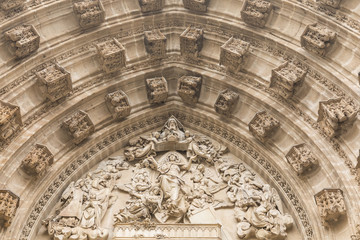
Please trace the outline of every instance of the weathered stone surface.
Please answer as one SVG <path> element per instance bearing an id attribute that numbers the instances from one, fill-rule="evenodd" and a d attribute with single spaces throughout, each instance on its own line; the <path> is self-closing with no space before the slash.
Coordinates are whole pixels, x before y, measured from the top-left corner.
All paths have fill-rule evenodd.
<path id="1" fill-rule="evenodd" d="M 288 62 L 285 62 L 278 67 L 272 70 L 272 73 L 270 81 L 270 87 L 276 90 L 279 94 L 285 98 L 291 98 L 294 94 L 297 88 L 299 88 L 302 84 L 306 76 L 306 72 L 303 70 Z"/>
<path id="2" fill-rule="evenodd" d="M 152 104 L 156 104 L 163 103 L 167 100 L 168 94 L 168 87 L 166 79 L 163 77 L 158 77 L 154 78 L 146 79 L 146 87 L 148 99 L 151 105 Z"/>
<path id="3" fill-rule="evenodd" d="M 30 151 L 26 157 L 22 162 L 21 167 L 27 174 L 34 176 L 39 176 L 43 175 L 48 167 L 52 164 L 54 160 L 54 156 L 53 155 L 46 146 L 40 144 L 36 144 L 34 148 Z"/>
<path id="4" fill-rule="evenodd" d="M 11 10 L 23 8 L 26 0 L 0 0 L 0 8 L 5 11 L 11 11 Z"/>
<path id="5" fill-rule="evenodd" d="M 214 107 L 216 112 L 218 113 L 230 117 L 239 99 L 239 95 L 235 92 L 231 90 L 227 89 L 226 89 L 221 92 L 220 93 L 215 103 Z"/>
<path id="6" fill-rule="evenodd" d="M 118 71 L 126 66 L 126 60 L 125 49 L 114 37 L 112 40 L 100 43 L 96 45 L 97 50 L 103 70 L 107 73 L 110 73 Z"/>
<path id="7" fill-rule="evenodd" d="M 220 65 L 222 65 L 226 66 L 229 71 L 234 72 L 238 72 L 241 68 L 244 63 L 245 59 L 246 56 L 249 50 L 250 44 L 242 40 L 231 37 L 225 44 L 221 46 L 220 61 Z"/>
<path id="8" fill-rule="evenodd" d="M 40 37 L 38 33 L 35 28 L 31 25 L 21 25 L 14 28 L 13 28 L 5 33 L 5 39 L 8 41 L 10 49 L 17 58 L 22 58 L 27 56 L 34 52 L 39 48 L 40 42 Z"/>
<path id="9" fill-rule="evenodd" d="M 329 6 L 334 8 L 338 8 L 341 2 L 341 0 L 319 0 L 319 1 L 322 5 Z"/>
<path id="10" fill-rule="evenodd" d="M 86 112 L 80 110 L 72 115 L 67 119 L 63 122 L 62 127 L 65 128 L 72 137 L 75 144 L 79 144 L 84 140 L 90 136 L 95 131 L 95 127 L 89 116 Z"/>
<path id="11" fill-rule="evenodd" d="M 301 46 L 311 52 L 323 57 L 329 50 L 331 46 L 335 43 L 336 37 L 336 33 L 327 28 L 328 27 L 318 25 L 316 22 L 315 24 L 309 25 L 306 28 L 304 32 L 301 36 Z"/>
<path id="12" fill-rule="evenodd" d="M 188 27 L 180 36 L 180 47 L 181 55 L 187 57 L 192 58 L 196 58 L 198 57 L 203 45 L 203 30 L 198 28 L 190 27 Z"/>
<path id="13" fill-rule="evenodd" d="M 241 16 L 244 22 L 251 25 L 259 27 L 264 27 L 266 23 L 272 9 L 272 5 L 270 2 L 263 0 L 246 0 L 241 11 Z"/>
<path id="14" fill-rule="evenodd" d="M 145 45 L 146 50 L 150 57 L 156 59 L 160 59 L 166 57 L 166 42 L 167 40 L 164 34 L 161 33 L 159 29 L 155 29 L 157 30 L 147 31 L 144 33 L 145 37 L 144 39 Z"/>
<path id="15" fill-rule="evenodd" d="M 70 73 L 56 63 L 56 64 L 50 66 L 36 73 L 38 80 L 38 85 L 43 95 L 53 102 L 65 97 L 72 92 L 72 82 Z"/>
<path id="16" fill-rule="evenodd" d="M 184 7 L 191 10 L 199 12 L 205 12 L 207 11 L 207 7 L 210 1 L 211 0 L 183 0 Z"/>
<path id="17" fill-rule="evenodd" d="M 12 104 L 1 101 L 0 102 L 0 141 L 5 141 L 15 134 L 14 133 L 22 126 L 22 121 L 19 107 Z"/>
<path id="18" fill-rule="evenodd" d="M 5 227 L 9 227 L 16 213 L 20 201 L 19 197 L 15 195 L 15 194 L 8 190 L 0 190 L 0 226 Z"/>
<path id="19" fill-rule="evenodd" d="M 302 175 L 306 173 L 311 171 L 319 166 L 319 164 L 318 160 L 314 155 L 307 145 L 304 143 L 293 146 L 286 155 L 286 158 L 288 162 L 292 167 L 298 175 Z"/>
<path id="20" fill-rule="evenodd" d="M 202 81 L 202 77 L 192 76 L 183 76 L 178 79 L 178 85 L 177 92 L 184 102 L 190 104 L 194 105 L 193 104 L 197 103 L 200 93 Z"/>
<path id="21" fill-rule="evenodd" d="M 327 226 L 328 226 L 333 223 L 338 221 L 341 216 L 346 214 L 346 207 L 344 201 L 343 194 L 342 190 L 338 189 L 323 189 L 323 190 L 316 194 L 315 196 L 315 200 L 319 210 L 322 221 L 322 225 Z"/>
<path id="22" fill-rule="evenodd" d="M 326 101 L 322 101 L 319 103 L 318 120 L 320 126 L 326 134 L 330 138 L 338 136 L 347 131 L 353 124 L 356 119 L 358 110 L 355 107 L 348 103 L 342 98 L 338 98 L 336 99 L 330 99 Z"/>
<path id="23" fill-rule="evenodd" d="M 140 3 L 141 10 L 143 13 L 159 11 L 162 10 L 163 6 L 163 0 L 139 0 L 139 5 Z"/>
<path id="24" fill-rule="evenodd" d="M 78 19 L 80 27 L 84 29 L 85 29 L 97 26 L 101 24 L 101 23 L 105 21 L 105 11 L 103 6 L 101 2 L 101 0 L 80 0 L 82 1 L 75 2 L 73 6 L 74 13 L 75 13 Z"/>
<path id="25" fill-rule="evenodd" d="M 265 111 L 262 111 L 255 114 L 254 118 L 250 121 L 249 126 L 249 130 L 255 138 L 264 143 L 273 135 L 274 135 L 277 130 L 280 126 L 280 122 Z"/>
<path id="26" fill-rule="evenodd" d="M 124 92 L 120 90 L 113 92 L 106 95 L 105 100 L 107 106 L 109 111 L 111 112 L 113 118 L 117 120 L 121 120 L 125 118 L 130 115 L 131 109 L 131 107 L 129 103 L 128 98 Z"/>

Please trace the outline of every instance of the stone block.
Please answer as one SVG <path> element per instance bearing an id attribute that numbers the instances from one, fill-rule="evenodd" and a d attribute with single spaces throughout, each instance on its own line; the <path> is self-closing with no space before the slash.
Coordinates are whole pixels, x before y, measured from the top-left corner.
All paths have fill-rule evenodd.
<path id="1" fill-rule="evenodd" d="M 318 25 L 316 22 L 315 24 L 309 25 L 306 28 L 304 32 L 301 36 L 301 46 L 308 50 L 309 51 L 318 55 L 324 57 L 329 50 L 331 46 L 335 43 L 336 37 L 336 33 L 327 28 L 328 27 Z"/>
<path id="2" fill-rule="evenodd" d="M 19 206 L 20 199 L 15 194 L 8 190 L 0 190 L 0 226 L 4 227 L 6 228 L 10 226 L 12 221 L 15 216 L 17 209 Z"/>
<path id="3" fill-rule="evenodd" d="M 249 124 L 249 130 L 255 138 L 259 140 L 260 142 L 264 143 L 273 136 L 280 126 L 280 122 L 265 111 L 262 111 L 257 113 L 256 114 Z"/>
<path id="4" fill-rule="evenodd" d="M 114 37 L 112 40 L 100 43 L 96 45 L 97 50 L 103 70 L 107 73 L 110 73 L 118 71 L 126 66 L 126 60 L 125 49 Z"/>
<path id="5" fill-rule="evenodd" d="M 80 110 L 72 115 L 67 119 L 63 122 L 62 127 L 67 130 L 70 135 L 71 135 L 75 144 L 79 144 L 91 135 L 95 131 L 95 127 L 89 116 L 86 112 Z"/>
<path id="6" fill-rule="evenodd" d="M 158 104 L 163 103 L 167 100 L 168 94 L 168 87 L 166 79 L 163 77 L 158 77 L 154 78 L 146 79 L 146 87 L 148 99 L 151 105 L 152 104 Z"/>
<path id="7" fill-rule="evenodd" d="M 73 10 L 79 22 L 80 27 L 84 29 L 94 27 L 99 25 L 105 21 L 105 11 L 103 6 L 101 2 L 101 0 L 81 0 L 83 1 L 78 1 L 73 4 Z"/>
<path id="8" fill-rule="evenodd" d="M 319 0 L 320 4 L 324 5 L 325 6 L 329 6 L 333 8 L 339 8 L 340 2 L 341 4 L 341 0 Z"/>
<path id="9" fill-rule="evenodd" d="M 145 35 L 144 41 L 146 50 L 150 57 L 156 59 L 161 59 L 166 57 L 166 42 L 167 40 L 164 34 L 161 33 L 160 30 L 157 29 L 152 31 L 147 31 L 143 34 Z"/>
<path id="10" fill-rule="evenodd" d="M 223 115 L 230 117 L 235 108 L 237 103 L 239 99 L 239 95 L 235 92 L 231 90 L 227 89 L 221 91 L 215 103 L 214 107 L 216 112 Z"/>
<path id="11" fill-rule="evenodd" d="M 192 27 L 188 27 L 180 36 L 180 47 L 181 55 L 187 57 L 193 58 L 197 58 L 198 57 L 203 45 L 203 30 L 201 29 L 196 28 Z"/>
<path id="12" fill-rule="evenodd" d="M 290 150 L 286 155 L 286 158 L 288 162 L 292 167 L 298 175 L 302 175 L 312 171 L 313 170 L 319 166 L 319 164 L 318 160 L 306 144 L 305 145 L 304 143 L 293 146 Z"/>
<path id="13" fill-rule="evenodd" d="M 343 193 L 342 190 L 338 189 L 323 189 L 323 190 L 316 194 L 315 196 L 315 200 L 319 210 L 322 221 L 322 225 L 327 227 L 331 225 L 333 223 L 338 221 L 340 217 L 346 214 L 346 207 L 344 201 Z"/>
<path id="14" fill-rule="evenodd" d="M 211 0 L 183 0 L 184 7 L 187 9 L 198 12 L 206 12 L 207 10 L 208 5 L 210 1 Z"/>
<path id="15" fill-rule="evenodd" d="M 142 12 L 145 13 L 149 12 L 153 12 L 162 10 L 163 6 L 163 0 L 139 0 L 139 4 Z"/>
<path id="16" fill-rule="evenodd" d="M 36 144 L 34 148 L 30 151 L 26 157 L 22 162 L 21 167 L 28 175 L 35 176 L 41 176 L 45 173 L 47 168 L 52 164 L 54 160 L 54 156 L 53 155 L 46 146 L 40 144 Z"/>
<path id="17" fill-rule="evenodd" d="M 0 102 L 0 141 L 5 141 L 15 134 L 16 131 L 19 130 L 22 125 L 22 121 L 19 107 L 12 104 L 1 101 Z"/>
<path id="18" fill-rule="evenodd" d="M 0 8 L 4 11 L 9 11 L 17 9 L 20 9 L 24 7 L 25 3 L 26 0 L 0 0 Z"/>
<path id="19" fill-rule="evenodd" d="M 220 59 L 220 65 L 224 65 L 228 70 L 232 72 L 236 72 L 240 71 L 241 68 L 244 63 L 247 54 L 249 50 L 250 44 L 242 40 L 231 37 L 225 44 L 221 46 Z"/>
<path id="20" fill-rule="evenodd" d="M 193 76 L 183 76 L 178 79 L 178 85 L 177 92 L 178 94 L 185 103 L 193 105 L 197 103 L 200 95 L 201 86 L 202 82 L 202 78 L 201 77 Z"/>
<path id="21" fill-rule="evenodd" d="M 40 42 L 40 36 L 36 30 L 32 25 L 21 25 L 7 31 L 5 34 L 5 38 L 6 40 L 9 44 L 10 49 L 17 58 L 22 58 L 27 56 L 34 52 L 39 48 Z"/>
<path id="22" fill-rule="evenodd" d="M 36 73 L 38 80 L 38 85 L 42 94 L 52 102 L 54 102 L 60 99 L 66 97 L 70 93 L 72 93 L 72 82 L 70 73 L 68 72 L 62 67 L 57 64 L 52 64 L 54 65 L 49 66 L 42 70 Z"/>
<path id="23" fill-rule="evenodd" d="M 105 100 L 107 106 L 109 111 L 111 112 L 113 119 L 117 120 L 121 120 L 125 118 L 130 115 L 131 109 L 131 107 L 129 103 L 128 98 L 124 92 L 120 90 L 113 92 L 106 95 Z"/>
<path id="24" fill-rule="evenodd" d="M 259 27 L 264 27 L 267 21 L 269 16 L 272 9 L 272 5 L 270 2 L 263 0 L 246 0 L 241 11 L 241 16 L 244 22 L 251 25 Z"/>

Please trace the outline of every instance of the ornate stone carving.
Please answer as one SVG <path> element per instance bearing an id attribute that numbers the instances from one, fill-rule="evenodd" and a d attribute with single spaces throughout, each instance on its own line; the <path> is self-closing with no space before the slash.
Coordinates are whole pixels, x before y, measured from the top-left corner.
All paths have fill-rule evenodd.
<path id="1" fill-rule="evenodd" d="M 323 189 L 323 190 L 316 194 L 315 196 L 315 200 L 319 210 L 322 221 L 323 226 L 328 226 L 333 222 L 334 222 L 338 221 L 341 216 L 346 214 L 346 209 L 343 196 L 342 190 L 338 189 Z"/>
<path id="2" fill-rule="evenodd" d="M 192 105 L 196 104 L 200 95 L 201 86 L 202 82 L 202 77 L 192 76 L 183 76 L 178 79 L 178 85 L 177 92 L 184 102 Z"/>
<path id="3" fill-rule="evenodd" d="M 97 44 L 96 46 L 98 54 L 99 55 L 103 70 L 107 73 L 110 73 L 115 72 L 126 66 L 126 62 L 125 49 L 114 37 L 112 40 Z"/>
<path id="4" fill-rule="evenodd" d="M 315 24 L 309 25 L 306 28 L 304 32 L 301 36 L 301 46 L 311 52 L 321 56 L 324 57 L 330 48 L 334 43 L 336 39 L 336 33 L 327 28 L 328 27 L 321 26 L 316 23 Z"/>
<path id="5" fill-rule="evenodd" d="M 72 137 L 73 137 L 73 141 L 75 144 L 79 144 L 84 140 L 90 136 L 95 131 L 95 127 L 89 116 L 86 112 L 80 110 L 72 115 L 67 119 L 63 122 L 62 127 L 67 130 Z"/>
<path id="6" fill-rule="evenodd" d="M 15 9 L 19 9 L 23 8 L 26 0 L 0 0 L 0 6 L 2 10 L 6 11 L 10 11 Z"/>
<path id="7" fill-rule="evenodd" d="M 74 3 L 73 6 L 74 13 L 75 13 L 78 19 L 80 27 L 84 29 L 85 29 L 100 25 L 101 23 L 105 21 L 105 11 L 103 6 L 101 2 L 101 0 L 81 0 Z"/>
<path id="8" fill-rule="evenodd" d="M 239 97 L 239 95 L 235 92 L 231 90 L 227 89 L 221 91 L 215 103 L 214 107 L 216 112 L 218 113 L 230 117 L 238 101 Z"/>
<path id="9" fill-rule="evenodd" d="M 146 79 L 146 88 L 148 99 L 151 105 L 152 104 L 158 104 L 163 103 L 167 100 L 168 94 L 168 87 L 166 79 L 163 77 L 158 77 L 154 78 Z"/>
<path id="10" fill-rule="evenodd" d="M 360 151 L 359 149 L 359 154 L 357 158 L 357 163 L 355 167 L 356 169 L 360 169 Z"/>
<path id="11" fill-rule="evenodd" d="M 341 2 L 341 0 L 319 0 L 319 1 L 322 5 L 329 6 L 335 8 L 339 8 L 339 6 Z"/>
<path id="12" fill-rule="evenodd" d="M 140 3 L 141 10 L 143 13 L 159 11 L 162 10 L 163 6 L 163 4 L 162 0 L 139 0 L 139 5 Z"/>
<path id="13" fill-rule="evenodd" d="M 15 215 L 16 211 L 19 206 L 20 199 L 15 194 L 8 190 L 0 190 L 0 226 L 5 227 L 9 227 Z"/>
<path id="14" fill-rule="evenodd" d="M 70 73 L 56 63 L 36 73 L 38 80 L 38 85 L 43 95 L 47 97 L 52 103 L 60 99 L 66 97 L 70 93 L 72 93 L 72 82 Z"/>
<path id="15" fill-rule="evenodd" d="M 0 100 L 0 141 L 5 141 L 15 134 L 16 131 L 22 126 L 22 122 L 20 112 L 20 108 L 17 106 L 4 102 Z"/>
<path id="16" fill-rule="evenodd" d="M 360 224 L 357 224 L 356 227 L 356 234 L 352 235 L 351 236 L 351 240 L 360 240 Z"/>
<path id="17" fill-rule="evenodd" d="M 338 136 L 343 133 L 347 131 L 347 129 L 351 127 L 353 123 L 356 119 L 358 110 L 353 106 L 348 103 L 342 98 L 338 98 L 334 99 L 330 99 L 326 101 L 322 101 L 319 103 L 318 120 L 320 126 L 326 134 L 330 138 Z"/>
<path id="18" fill-rule="evenodd" d="M 255 114 L 254 118 L 250 121 L 249 126 L 249 130 L 255 138 L 264 143 L 273 135 L 274 135 L 277 130 L 280 126 L 280 122 L 270 115 L 265 111 L 262 111 Z"/>
<path id="19" fill-rule="evenodd" d="M 275 89 L 279 94 L 285 98 L 291 98 L 294 94 L 296 89 L 300 87 L 305 79 L 306 73 L 305 71 L 288 62 L 285 62 L 278 67 L 272 70 L 272 75 L 270 81 L 270 87 Z"/>
<path id="20" fill-rule="evenodd" d="M 121 120 L 125 118 L 130 115 L 131 109 L 131 107 L 129 103 L 128 98 L 124 92 L 120 90 L 113 92 L 106 95 L 105 100 L 107 106 L 112 115 L 113 118 L 117 120 Z"/>
<path id="21" fill-rule="evenodd" d="M 40 37 L 38 33 L 35 28 L 31 25 L 21 25 L 14 28 L 13 28 L 5 33 L 5 38 L 9 43 L 10 50 L 12 51 L 17 58 L 22 58 L 27 56 L 34 52 L 39 48 L 40 42 Z"/>
<path id="22" fill-rule="evenodd" d="M 183 0 L 184 7 L 191 10 L 199 12 L 205 12 L 207 11 L 207 7 L 210 1 L 211 0 Z"/>
<path id="23" fill-rule="evenodd" d="M 296 172 L 298 175 L 302 175 L 313 170 L 313 169 L 317 168 L 319 164 L 317 159 L 309 148 L 306 144 L 305 145 L 304 143 L 293 146 L 290 150 L 286 155 L 286 158 L 288 162 Z"/>
<path id="24" fill-rule="evenodd" d="M 180 36 L 180 47 L 181 55 L 187 57 L 192 58 L 196 58 L 198 57 L 203 45 L 203 30 L 198 28 L 190 27 L 188 27 Z"/>
<path id="25" fill-rule="evenodd" d="M 246 0 L 241 11 L 241 16 L 242 18 L 245 23 L 259 27 L 264 27 L 266 23 L 272 9 L 272 5 L 270 2 L 263 0 Z"/>
<path id="26" fill-rule="evenodd" d="M 53 155 L 46 146 L 40 144 L 36 144 L 34 148 L 30 151 L 26 157 L 22 162 L 21 167 L 26 173 L 30 175 L 39 176 L 43 175 L 48 167 L 49 166 L 53 163 L 54 157 Z"/>
<path id="27" fill-rule="evenodd" d="M 158 59 L 164 58 L 166 55 L 166 42 L 167 40 L 164 34 L 161 33 L 159 29 L 155 29 L 157 30 L 148 31 L 144 32 L 145 38 L 144 37 L 145 47 L 147 52 L 150 56 L 151 58 Z"/>
<path id="28" fill-rule="evenodd" d="M 225 44 L 221 46 L 220 59 L 220 65 L 222 65 L 226 66 L 229 71 L 234 72 L 238 72 L 241 68 L 244 63 L 245 59 L 246 56 L 249 50 L 250 44 L 242 40 L 231 37 Z"/>

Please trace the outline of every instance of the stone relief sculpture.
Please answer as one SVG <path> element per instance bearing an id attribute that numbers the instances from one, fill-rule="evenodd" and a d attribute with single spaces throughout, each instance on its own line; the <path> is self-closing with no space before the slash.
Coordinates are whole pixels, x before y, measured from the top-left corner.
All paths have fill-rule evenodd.
<path id="1" fill-rule="evenodd" d="M 78 19 L 80 27 L 84 29 L 100 25 L 101 23 L 105 21 L 105 11 L 103 6 L 101 2 L 101 0 L 77 0 L 73 5 L 73 9 Z"/>
<path id="2" fill-rule="evenodd" d="M 120 120 L 124 119 L 125 118 L 130 115 L 131 109 L 131 107 L 129 103 L 127 95 L 123 92 L 123 91 L 120 90 L 110 93 L 105 96 L 105 101 L 109 111 L 111 112 L 113 119 Z"/>
<path id="3" fill-rule="evenodd" d="M 154 29 L 156 30 L 149 31 L 145 31 L 144 34 L 145 35 L 144 40 L 146 50 L 150 57 L 154 59 L 161 59 L 166 57 L 166 43 L 167 39 L 165 35 L 161 33 L 162 32 L 158 29 Z"/>
<path id="4" fill-rule="evenodd" d="M 228 70 L 235 73 L 239 71 L 244 63 L 250 47 L 250 44 L 242 40 L 231 37 L 225 44 L 221 46 L 220 59 L 220 65 L 226 66 Z"/>
<path id="5" fill-rule="evenodd" d="M 0 190 L 0 226 L 5 227 L 9 227 L 14 217 L 18 207 L 19 207 L 19 203 L 20 201 L 19 197 L 15 195 L 15 194 L 8 190 Z"/>
<path id="6" fill-rule="evenodd" d="M 183 236 L 188 236 L 194 239 L 202 236 L 208 239 L 219 239 L 220 230 L 218 223 L 210 224 L 197 223 L 196 219 L 200 216 L 224 209 L 233 209 L 233 218 L 234 230 L 232 236 L 239 239 L 285 239 L 287 235 L 286 231 L 293 223 L 292 217 L 285 213 L 278 194 L 270 185 L 266 184 L 252 171 L 232 157 L 226 157 L 228 152 L 225 146 L 202 135 L 194 134 L 187 130 L 173 115 L 168 120 L 162 129 L 131 139 L 121 155 L 109 158 L 80 179 L 71 183 L 63 193 L 54 211 L 54 215 L 43 221 L 52 239 L 73 240 L 92 239 L 107 240 L 110 235 L 117 239 L 139 238 L 146 236 L 151 239 L 174 238 L 172 229 L 183 232 Z M 112 222 L 114 227 L 104 227 L 104 216 L 113 214 Z M 140 229 L 159 229 L 155 231 L 144 231 Z M 188 229 L 193 229 L 191 233 L 181 225 L 186 225 Z M 206 233 L 203 229 L 213 229 Z"/>
<path id="7" fill-rule="evenodd" d="M 208 5 L 210 1 L 211 0 L 183 0 L 184 7 L 191 10 L 199 12 L 206 12 L 207 10 Z"/>
<path id="8" fill-rule="evenodd" d="M 148 99 L 150 103 L 151 104 L 158 104 L 163 103 L 167 100 L 168 94 L 168 85 L 166 79 L 163 77 L 156 77 L 154 78 L 150 78 L 145 80 L 146 82 L 146 88 Z"/>
<path id="9" fill-rule="evenodd" d="M 21 9 L 23 8 L 26 1 L 27 0 L 1 0 L 0 2 L 0 6 L 2 10 L 6 11 L 10 11 L 14 10 Z"/>
<path id="10" fill-rule="evenodd" d="M 235 108 L 239 98 L 239 95 L 235 92 L 231 90 L 227 89 L 225 89 L 219 93 L 219 95 L 215 103 L 214 107 L 217 113 L 219 113 L 228 117 L 231 116 L 232 113 Z"/>
<path id="11" fill-rule="evenodd" d="M 139 4 L 143 13 L 159 11 L 162 10 L 163 6 L 163 4 L 162 0 L 139 0 Z"/>
<path id="12" fill-rule="evenodd" d="M 263 0 L 246 0 L 241 11 L 241 16 L 244 22 L 251 25 L 259 27 L 264 27 L 266 23 L 272 9 L 272 5 L 270 2 Z"/>
<path id="13" fill-rule="evenodd" d="M 178 79 L 178 85 L 177 92 L 178 94 L 185 103 L 192 105 L 196 104 L 200 95 L 200 93 L 202 82 L 202 77 L 194 76 L 183 76 Z"/>
<path id="14" fill-rule="evenodd" d="M 320 0 L 319 2 L 323 5 L 332 7 L 333 8 L 339 8 L 339 6 L 341 2 L 341 0 Z"/>
<path id="15" fill-rule="evenodd" d="M 264 143 L 277 131 L 280 126 L 280 122 L 265 111 L 261 111 L 261 112 L 256 113 L 254 117 L 250 122 L 248 126 L 249 126 L 249 130 L 253 135 L 253 136 L 261 142 Z"/>
<path id="16" fill-rule="evenodd" d="M 292 167 L 296 172 L 298 175 L 302 175 L 306 173 L 311 171 L 319 166 L 319 164 L 318 160 L 306 144 L 305 145 L 304 143 L 293 146 L 290 150 L 285 156 L 287 160 Z"/>
<path id="17" fill-rule="evenodd" d="M 37 143 L 22 162 L 21 167 L 26 173 L 30 175 L 39 176 L 43 175 L 47 168 L 52 164 L 54 160 L 54 156 L 53 155 L 46 146 Z"/>
<path id="18" fill-rule="evenodd" d="M 196 28 L 189 26 L 180 36 L 180 51 L 182 56 L 195 59 L 198 57 L 203 45 L 203 36 L 204 32 L 202 29 Z"/>
<path id="19" fill-rule="evenodd" d="M 308 50 L 309 51 L 318 55 L 324 57 L 329 50 L 331 46 L 335 43 L 336 37 L 336 33 L 327 28 L 328 27 L 318 25 L 316 22 L 315 24 L 309 25 L 306 28 L 304 32 L 301 36 L 301 46 Z"/>
<path id="20" fill-rule="evenodd" d="M 0 141 L 5 141 L 15 134 L 16 131 L 19 130 L 22 125 L 22 121 L 19 107 L 9 103 L 4 102 L 0 100 Z"/>
<path id="21" fill-rule="evenodd" d="M 79 144 L 88 137 L 95 131 L 95 127 L 89 116 L 86 112 L 80 110 L 80 111 L 76 112 L 63 122 L 62 127 L 68 131 L 68 133 L 72 136 L 74 144 Z"/>
<path id="22" fill-rule="evenodd" d="M 96 45 L 97 51 L 100 58 L 100 62 L 104 71 L 107 73 L 112 73 L 118 71 L 126 66 L 126 60 L 125 49 L 122 44 L 118 42 L 114 37 L 112 40 L 107 41 L 97 44 Z"/>
<path id="23" fill-rule="evenodd" d="M 343 194 L 341 190 L 339 189 L 323 189 L 323 190 L 316 194 L 315 196 L 315 200 L 319 210 L 322 221 L 323 226 L 325 226 L 329 227 L 333 222 L 337 222 L 341 216 L 345 215 L 346 213 L 346 209 Z"/>

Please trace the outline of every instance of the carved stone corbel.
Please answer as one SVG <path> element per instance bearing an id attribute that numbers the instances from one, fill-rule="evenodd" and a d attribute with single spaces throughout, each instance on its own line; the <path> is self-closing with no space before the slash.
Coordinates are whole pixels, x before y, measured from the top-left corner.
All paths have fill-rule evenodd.
<path id="1" fill-rule="evenodd" d="M 19 130 L 22 125 L 22 121 L 19 107 L 9 103 L 4 102 L 0 100 L 0 141 L 5 141 L 15 134 L 16 131 Z"/>
<path id="2" fill-rule="evenodd" d="M 181 55 L 186 57 L 193 58 L 197 58 L 203 46 L 203 33 L 204 33 L 202 29 L 192 27 L 188 27 L 180 36 L 180 47 Z"/>
<path id="3" fill-rule="evenodd" d="M 22 9 L 24 7 L 25 3 L 26 0 L 0 0 L 0 8 L 4 11 L 8 12 L 14 10 Z"/>
<path id="4" fill-rule="evenodd" d="M 90 136 L 95 131 L 95 127 L 89 116 L 86 112 L 80 110 L 80 111 L 76 112 L 63 122 L 62 127 L 68 131 L 68 133 L 72 136 L 74 144 L 79 144 L 84 140 Z"/>
<path id="5" fill-rule="evenodd" d="M 158 77 L 154 78 L 146 79 L 146 87 L 148 99 L 150 104 L 158 104 L 163 103 L 167 100 L 168 94 L 168 87 L 166 79 L 163 77 Z"/>
<path id="6" fill-rule="evenodd" d="M 202 12 L 206 12 L 207 10 L 208 5 L 210 1 L 211 0 L 183 0 L 183 3 L 185 8 L 193 11 Z"/>
<path id="7" fill-rule="evenodd" d="M 10 226 L 13 219 L 19 206 L 20 199 L 15 194 L 8 190 L 0 190 L 0 226 L 4 227 L 6 228 Z"/>
<path id="8" fill-rule="evenodd" d="M 75 2 L 73 5 L 73 10 L 77 17 L 81 28 L 85 29 L 97 26 L 101 24 L 101 23 L 105 21 L 105 11 L 103 6 L 101 2 L 101 0 L 82 0 Z"/>
<path id="9" fill-rule="evenodd" d="M 331 223 L 336 222 L 338 221 L 340 217 L 346 214 L 346 209 L 342 190 L 338 189 L 323 189 L 323 190 L 316 194 L 315 196 L 315 200 L 319 210 L 322 221 L 322 225 L 328 227 Z"/>
<path id="10" fill-rule="evenodd" d="M 5 32 L 5 37 L 6 41 L 8 41 L 11 52 L 18 58 L 22 58 L 27 56 L 34 52 L 39 48 L 40 42 L 40 36 L 34 27 L 35 26 L 29 25 L 20 25 Z"/>
<path id="11" fill-rule="evenodd" d="M 163 0 L 139 0 L 139 4 L 142 12 L 145 13 L 149 12 L 153 12 L 162 10 L 163 6 Z"/>
<path id="12" fill-rule="evenodd" d="M 278 67 L 272 70 L 272 73 L 270 81 L 270 88 L 272 88 L 276 90 L 280 95 L 287 99 L 292 97 L 294 94 L 297 88 L 299 88 L 302 84 L 306 76 L 306 72 L 303 70 L 288 62 L 285 62 Z"/>
<path id="13" fill-rule="evenodd" d="M 311 171 L 319 166 L 319 164 L 318 160 L 314 155 L 307 145 L 304 143 L 293 146 L 286 155 L 286 158 L 288 162 L 296 172 L 298 176 L 299 175 L 302 175 L 306 173 Z"/>
<path id="14" fill-rule="evenodd" d="M 249 130 L 255 138 L 264 143 L 273 135 L 274 135 L 277 130 L 280 126 L 280 122 L 265 111 L 262 111 L 255 114 L 254 118 L 250 121 L 249 126 Z"/>
<path id="15" fill-rule="evenodd" d="M 53 155 L 46 146 L 40 144 L 36 144 L 34 148 L 30 151 L 26 157 L 22 162 L 21 167 L 28 175 L 35 176 L 39 176 L 43 175 L 48 167 L 52 164 L 54 160 L 54 156 Z"/>
<path id="16" fill-rule="evenodd" d="M 162 34 L 160 30 L 156 29 L 157 30 L 148 31 L 144 32 L 145 37 L 144 40 L 146 50 L 150 57 L 154 59 L 161 59 L 165 57 L 166 55 L 166 42 L 167 40 L 164 34 Z"/>
<path id="17" fill-rule="evenodd" d="M 214 107 L 216 112 L 225 116 L 230 117 L 235 108 L 237 103 L 239 99 L 239 95 L 235 92 L 231 90 L 228 89 L 221 91 L 215 103 Z"/>
<path id="18" fill-rule="evenodd" d="M 245 23 L 255 26 L 260 27 L 264 27 L 266 23 L 272 9 L 272 5 L 270 2 L 263 0 L 246 0 L 241 11 L 241 17 Z"/>
<path id="19" fill-rule="evenodd" d="M 200 95 L 202 80 L 201 75 L 200 77 L 194 76 L 183 76 L 178 79 L 178 87 L 177 92 L 178 94 L 182 99 L 185 103 L 193 105 L 197 103 Z"/>
<path id="20" fill-rule="evenodd" d="M 225 44 L 221 46 L 220 59 L 220 65 L 224 65 L 230 71 L 235 73 L 239 71 L 244 64 L 244 61 L 250 47 L 250 44 L 242 40 L 231 37 Z"/>
<path id="21" fill-rule="evenodd" d="M 102 65 L 103 70 L 107 73 L 110 73 L 118 71 L 126 66 L 126 62 L 125 49 L 122 44 L 118 42 L 114 37 L 112 40 L 96 44 L 97 51 L 100 58 L 100 61 Z"/>
<path id="22" fill-rule="evenodd" d="M 117 120 L 121 120 L 125 118 L 130 115 L 131 109 L 131 107 L 129 103 L 128 98 L 124 92 L 120 90 L 113 92 L 106 95 L 105 100 L 107 106 L 109 111 L 111 112 L 113 119 Z"/>
<path id="23" fill-rule="evenodd" d="M 328 6 L 334 8 L 339 8 L 339 6 L 341 2 L 341 0 L 319 0 L 320 4 L 322 4 L 324 6 Z"/>
<path id="24" fill-rule="evenodd" d="M 56 64 L 50 66 L 36 73 L 38 80 L 38 85 L 42 94 L 52 102 L 54 102 L 60 99 L 66 97 L 70 93 L 72 93 L 72 82 L 70 73 L 56 63 Z"/>
<path id="25" fill-rule="evenodd" d="M 318 55 L 322 57 L 324 57 L 329 50 L 331 46 L 335 43 L 336 37 L 336 33 L 327 28 L 328 27 L 318 25 L 317 23 L 309 25 L 308 25 L 305 30 L 301 36 L 301 46 L 308 50 L 309 51 Z"/>

